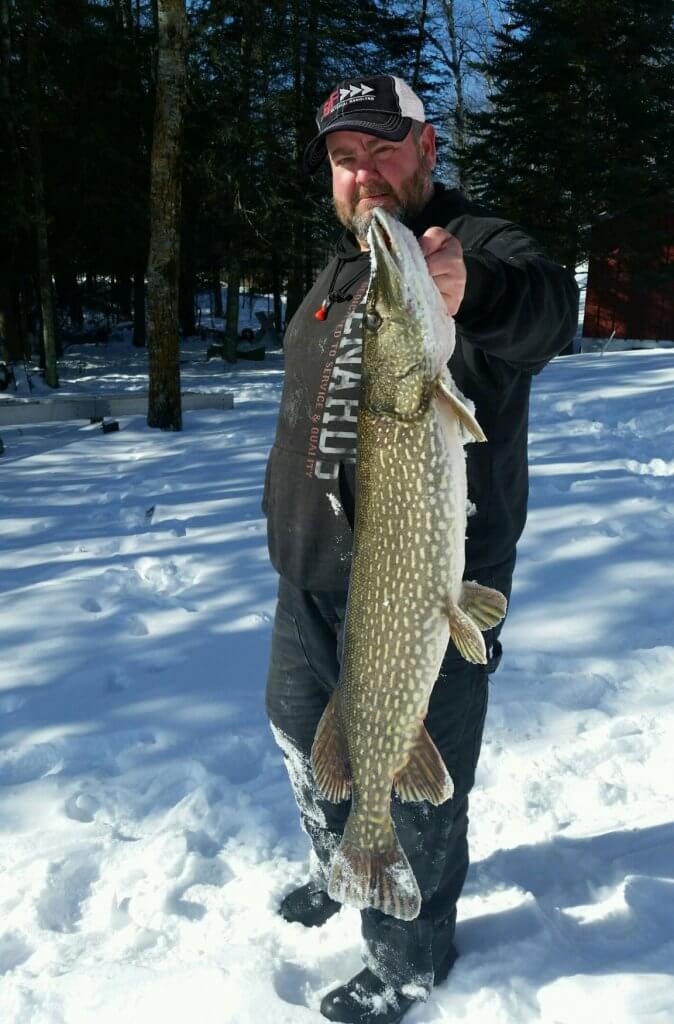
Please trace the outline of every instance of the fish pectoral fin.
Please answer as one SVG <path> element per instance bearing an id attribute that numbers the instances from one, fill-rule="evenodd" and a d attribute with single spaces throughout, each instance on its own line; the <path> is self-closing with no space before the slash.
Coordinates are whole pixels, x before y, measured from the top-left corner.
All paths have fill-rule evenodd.
<path id="1" fill-rule="evenodd" d="M 372 907 L 390 916 L 403 920 L 413 920 L 418 916 L 421 906 L 420 890 L 406 855 L 399 842 L 392 827 L 387 848 L 376 850 L 363 847 L 349 838 L 346 833 L 335 855 L 328 886 L 328 893 L 332 899 L 361 909 Z"/>
<path id="2" fill-rule="evenodd" d="M 474 581 L 464 581 L 459 602 L 460 609 L 468 615 L 477 625 L 482 630 L 486 630 L 498 624 L 504 618 L 507 608 L 507 601 L 503 594 L 496 590 L 479 584 Z"/>
<path id="3" fill-rule="evenodd" d="M 459 652 L 467 661 L 477 664 L 487 664 L 485 641 L 478 626 L 472 617 L 465 612 L 457 605 L 450 602 L 448 610 L 450 637 Z"/>
<path id="4" fill-rule="evenodd" d="M 486 442 L 487 438 L 473 414 L 449 388 L 442 378 L 439 378 L 436 386 L 436 393 L 439 399 L 449 406 L 451 413 L 457 417 L 461 424 L 474 440 L 481 442 Z"/>
<path id="5" fill-rule="evenodd" d="M 339 718 L 337 704 L 339 690 L 335 690 L 318 724 L 311 752 L 311 760 L 317 785 L 324 797 L 334 803 L 348 799 L 351 793 L 351 774 L 348 761 L 348 751 L 345 738 Z"/>
<path id="6" fill-rule="evenodd" d="M 393 781 L 394 787 L 401 800 L 405 802 L 425 800 L 435 805 L 440 805 L 452 796 L 454 787 L 446 766 L 436 746 L 424 726 L 422 725 L 416 742 L 405 765 L 396 775 Z"/>

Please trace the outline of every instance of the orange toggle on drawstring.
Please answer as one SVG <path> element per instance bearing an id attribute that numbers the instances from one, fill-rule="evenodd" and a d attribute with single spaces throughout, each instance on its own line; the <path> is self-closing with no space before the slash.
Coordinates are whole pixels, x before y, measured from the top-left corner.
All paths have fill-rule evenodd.
<path id="1" fill-rule="evenodd" d="M 320 321 L 324 321 L 327 317 L 327 315 L 330 303 L 329 303 L 328 299 L 324 299 L 322 303 L 320 308 L 313 314 L 315 318 Z"/>

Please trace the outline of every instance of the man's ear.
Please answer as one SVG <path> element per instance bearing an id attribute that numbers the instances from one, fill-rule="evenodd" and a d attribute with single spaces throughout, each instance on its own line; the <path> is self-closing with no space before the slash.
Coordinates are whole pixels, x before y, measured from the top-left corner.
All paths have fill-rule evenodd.
<path id="1" fill-rule="evenodd" d="M 432 124 L 425 122 L 420 138 L 420 144 L 426 158 L 430 171 L 435 168 L 437 156 L 436 153 L 436 133 Z"/>

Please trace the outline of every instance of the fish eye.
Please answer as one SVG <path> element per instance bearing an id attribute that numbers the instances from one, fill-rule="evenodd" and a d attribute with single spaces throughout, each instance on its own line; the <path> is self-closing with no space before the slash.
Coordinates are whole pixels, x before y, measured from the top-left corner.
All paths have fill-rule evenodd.
<path id="1" fill-rule="evenodd" d="M 382 322 L 381 316 L 375 311 L 370 310 L 366 313 L 364 319 L 365 325 L 370 331 L 377 332 Z"/>

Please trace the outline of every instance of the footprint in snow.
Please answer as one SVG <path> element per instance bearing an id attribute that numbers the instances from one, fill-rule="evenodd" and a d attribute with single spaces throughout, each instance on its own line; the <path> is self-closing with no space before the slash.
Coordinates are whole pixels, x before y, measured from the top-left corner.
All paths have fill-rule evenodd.
<path id="1" fill-rule="evenodd" d="M 137 615 L 126 615 L 122 621 L 125 630 L 130 636 L 141 637 L 149 635 L 149 630 L 143 619 Z"/>
<path id="2" fill-rule="evenodd" d="M 24 706 L 26 702 L 24 697 L 14 694 L 7 694 L 0 697 L 0 714 L 10 714 L 15 712 Z"/>
<path id="3" fill-rule="evenodd" d="M 100 806 L 99 802 L 93 795 L 86 793 L 81 793 L 70 796 L 65 804 L 65 814 L 72 820 L 84 823 L 89 823 L 93 821 L 97 810 Z"/>
<path id="4" fill-rule="evenodd" d="M 33 952 L 32 948 L 20 934 L 15 932 L 10 932 L 0 935 L 0 976 L 13 970 L 29 959 Z"/>
<path id="5" fill-rule="evenodd" d="M 166 912 L 195 921 L 201 920 L 207 912 L 207 907 L 193 899 L 185 898 L 194 886 L 211 886 L 220 888 L 236 876 L 228 865 L 210 854 L 204 856 L 198 853 L 191 853 L 187 859 L 181 883 L 166 895 Z M 194 837 L 194 833 L 186 832 L 187 848 L 190 848 L 190 836 Z M 208 838 L 202 834 L 201 842 Z"/>
<path id="6" fill-rule="evenodd" d="M 243 785 L 258 777 L 260 772 L 260 761 L 261 755 L 257 738 L 243 738 L 239 736 L 233 736 L 223 741 L 219 767 L 222 773 L 228 781 L 234 785 Z"/>
<path id="7" fill-rule="evenodd" d="M 81 602 L 81 609 L 92 614 L 96 614 L 101 612 L 102 608 L 99 602 L 94 598 L 90 597 Z"/>
<path id="8" fill-rule="evenodd" d="M 274 973 L 273 986 L 279 998 L 289 1005 L 307 1007 L 317 1010 L 320 997 L 326 992 L 325 977 L 338 978 L 345 970 L 342 956 L 339 960 L 335 959 L 334 966 L 330 963 L 323 962 L 321 969 L 307 967 L 303 964 L 299 964 L 288 961 L 281 962 Z M 354 973 L 361 967 L 354 959 Z M 348 976 L 348 965 L 346 971 Z"/>
<path id="9" fill-rule="evenodd" d="M 137 560 L 135 564 L 135 571 L 143 584 L 160 597 L 173 597 L 192 587 L 196 581 L 194 572 L 180 560 L 144 557 Z"/>
<path id="10" fill-rule="evenodd" d="M 64 764 L 61 753 L 55 745 L 46 743 L 37 745 L 25 751 L 10 749 L 0 754 L 0 786 L 7 786 L 24 784 L 38 779 L 57 774 L 63 769 Z"/>
<path id="11" fill-rule="evenodd" d="M 198 830 L 194 831 L 189 829 L 185 831 L 185 836 L 187 847 L 187 851 L 191 853 L 197 853 L 202 857 L 207 859 L 215 857 L 220 851 L 221 845 L 203 830 Z"/>
<path id="12" fill-rule="evenodd" d="M 183 917 L 192 921 L 198 921 L 203 919 L 208 910 L 201 904 L 181 898 L 177 893 L 170 893 L 166 899 L 166 911 L 170 914 Z"/>
<path id="13" fill-rule="evenodd" d="M 74 932 L 83 913 L 83 906 L 99 876 L 98 868 L 88 851 L 78 854 L 71 854 L 68 859 L 60 862 L 53 862 L 49 865 L 44 885 L 35 903 L 39 926 L 46 930 L 61 933 Z"/>
<path id="14" fill-rule="evenodd" d="M 105 681 L 105 692 L 110 693 L 118 693 L 123 692 L 129 688 L 131 684 L 131 679 L 122 669 L 112 669 L 106 674 Z"/>

